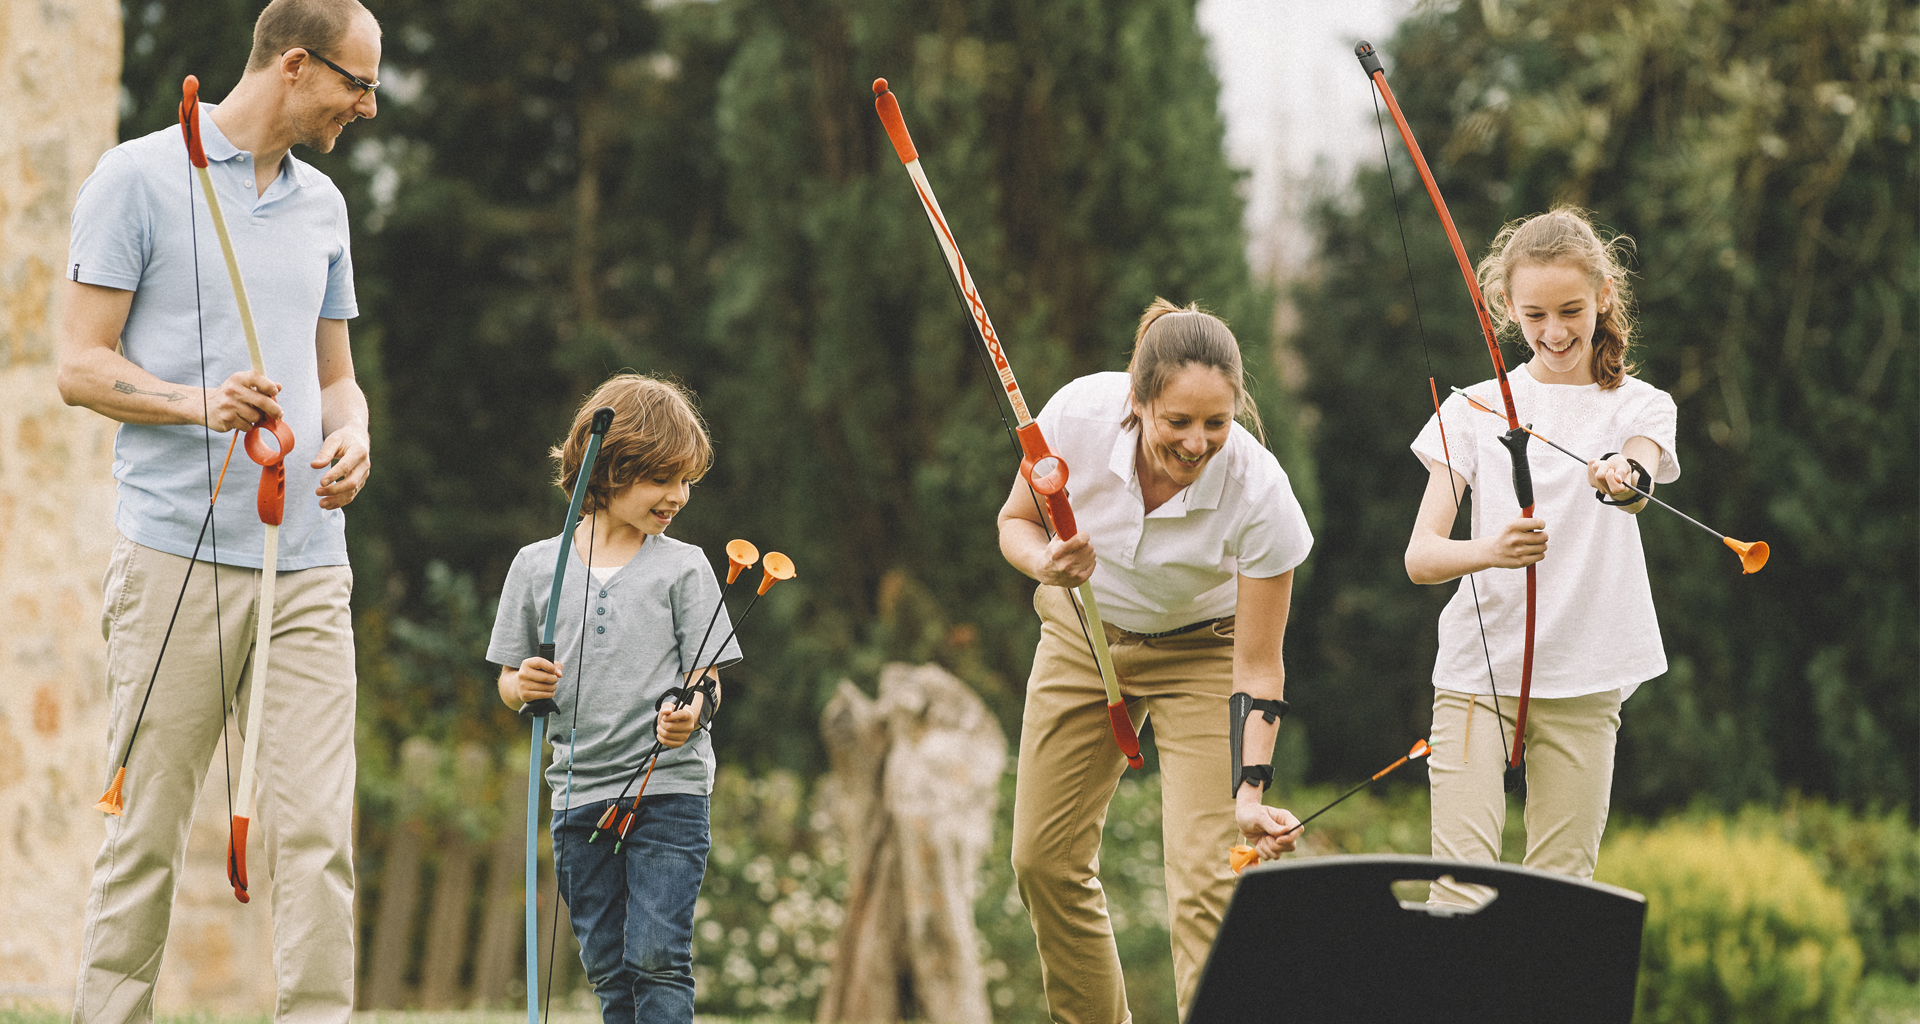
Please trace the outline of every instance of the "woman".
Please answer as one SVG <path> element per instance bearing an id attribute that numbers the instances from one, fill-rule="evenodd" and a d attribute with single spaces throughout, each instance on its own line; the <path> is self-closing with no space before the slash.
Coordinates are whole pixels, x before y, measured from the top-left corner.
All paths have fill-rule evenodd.
<path id="1" fill-rule="evenodd" d="M 1295 846 L 1294 815 L 1261 803 L 1279 719 L 1285 712 L 1282 649 L 1294 568 L 1306 558 L 1313 539 L 1283 470 L 1241 418 L 1260 430 L 1234 335 L 1217 316 L 1157 299 L 1142 315 L 1128 372 L 1093 374 L 1062 387 L 1037 418 L 1050 446 L 1072 469 L 1069 485 L 1079 533 L 1067 542 L 1051 537 L 1025 481 L 1017 479 L 998 519 L 1001 550 L 1011 565 L 1040 582 L 1034 602 L 1043 624 L 1025 704 L 1015 804 L 1013 858 L 1018 886 L 1034 924 L 1051 1018 L 1063 1024 L 1112 1024 L 1129 1018 L 1117 951 L 1095 868 L 1105 811 L 1126 766 L 1110 732 L 1103 684 L 1069 589 L 1090 579 L 1102 611 L 1120 685 L 1136 727 L 1151 718 L 1162 775 L 1166 877 L 1179 1014 L 1184 1017 L 1234 884 L 1226 850 L 1241 838 L 1270 858 Z M 1242 750 L 1229 752 L 1229 696 L 1253 697 Z M 1218 787 L 1224 776 L 1235 780 L 1231 798 Z"/>

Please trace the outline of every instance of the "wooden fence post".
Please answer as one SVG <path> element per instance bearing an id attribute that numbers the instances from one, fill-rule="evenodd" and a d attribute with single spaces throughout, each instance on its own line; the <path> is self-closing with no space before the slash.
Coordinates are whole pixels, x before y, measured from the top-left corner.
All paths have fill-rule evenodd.
<path id="1" fill-rule="evenodd" d="M 426 825 L 421 819 L 440 755 L 432 740 L 414 736 L 403 743 L 400 750 L 402 791 L 381 874 L 381 892 L 369 958 L 362 976 L 367 980 L 361 991 L 363 1009 L 401 1008 L 406 1001 L 405 980 L 420 893 L 423 854 L 426 843 Z"/>
<path id="2" fill-rule="evenodd" d="M 457 821 L 442 830 L 439 845 L 439 856 L 427 928 L 425 958 L 422 965 L 420 1007 L 429 1010 L 452 1009 L 460 1004 L 460 972 L 468 951 L 467 933 L 471 922 L 479 845 Z M 482 793 L 492 762 L 487 752 L 477 744 L 464 744 L 456 752 L 455 779 L 459 794 Z"/>
<path id="3" fill-rule="evenodd" d="M 525 835 L 526 795 L 525 756 L 508 752 L 500 776 L 501 827 L 488 852 L 487 882 L 480 936 L 474 959 L 472 1009 L 490 1009 L 507 1004 L 518 990 L 515 982 L 520 976 L 523 913 L 521 873 Z"/>

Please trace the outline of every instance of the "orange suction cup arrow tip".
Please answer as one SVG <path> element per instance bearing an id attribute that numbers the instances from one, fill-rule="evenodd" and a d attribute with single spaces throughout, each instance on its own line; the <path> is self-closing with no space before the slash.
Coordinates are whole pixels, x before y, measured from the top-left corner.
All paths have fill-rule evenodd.
<path id="1" fill-rule="evenodd" d="M 1743 567 L 1743 574 L 1757 573 L 1768 561 L 1770 553 L 1766 542 L 1744 542 L 1725 536 L 1722 541 L 1739 556 Z"/>
<path id="2" fill-rule="evenodd" d="M 1241 873 L 1248 867 L 1258 862 L 1259 857 L 1256 851 L 1251 847 L 1243 844 L 1232 847 L 1229 852 L 1229 858 L 1230 866 L 1236 875 Z"/>
<path id="3" fill-rule="evenodd" d="M 109 815 L 124 816 L 123 787 L 126 770 L 124 766 L 118 768 L 110 785 L 95 806 L 99 810 Z"/>
<path id="4" fill-rule="evenodd" d="M 777 582 L 792 579 L 796 573 L 794 564 L 789 557 L 779 552 L 770 551 L 765 556 L 763 564 L 763 578 L 755 596 L 764 594 Z"/>
<path id="5" fill-rule="evenodd" d="M 1423 738 L 1414 743 L 1408 755 L 1409 759 L 1416 759 L 1424 757 L 1431 753 L 1431 749 L 1427 740 Z"/>
<path id="6" fill-rule="evenodd" d="M 883 78 L 876 78 L 873 83 L 872 88 L 876 96 L 880 95 L 888 91 L 888 84 L 887 79 Z"/>
<path id="7" fill-rule="evenodd" d="M 744 539 L 735 539 L 728 543 L 725 550 L 729 561 L 727 584 L 732 584 L 741 572 L 756 563 L 760 556 L 756 546 Z"/>

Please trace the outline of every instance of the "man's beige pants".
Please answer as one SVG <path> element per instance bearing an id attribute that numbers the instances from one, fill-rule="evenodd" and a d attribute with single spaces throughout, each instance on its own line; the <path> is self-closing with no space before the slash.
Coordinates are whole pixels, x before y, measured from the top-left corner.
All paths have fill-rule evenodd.
<path id="1" fill-rule="evenodd" d="M 1018 887 L 1033 923 L 1051 1018 L 1061 1024 L 1123 1024 L 1130 1019 L 1119 960 L 1098 871 L 1098 854 L 1107 808 L 1126 766 L 1111 732 L 1102 682 L 1066 590 L 1041 585 L 1034 600 L 1043 625 L 1025 703 L 1016 786 L 1012 856 Z M 1132 639 L 1109 626 L 1112 654 L 1135 727 L 1151 717 L 1161 774 L 1166 883 L 1178 1012 L 1184 1018 L 1234 885 L 1227 852 L 1238 840 L 1229 774 L 1227 701 L 1232 689 L 1232 625 L 1227 623 L 1156 641 Z"/>
<path id="2" fill-rule="evenodd" d="M 352 1008 L 354 960 L 352 829 L 356 676 L 349 606 L 352 576 L 347 566 L 328 566 L 278 574 L 271 663 L 258 756 L 257 802 L 251 830 L 265 841 L 266 864 L 249 864 L 251 878 L 271 877 L 277 1022 L 345 1022 Z M 125 817 L 110 817 L 90 888 L 73 1020 L 77 1023 L 151 1021 L 152 1002 L 194 805 L 222 734 L 221 658 L 224 654 L 227 700 L 244 731 L 250 689 L 260 571 L 201 562 L 195 568 L 133 747 L 124 785 Z M 104 585 L 110 725 L 101 789 L 122 759 L 189 561 L 121 538 L 116 542 Z M 235 730 L 231 756 L 236 776 L 243 732 Z M 215 579 L 220 603 L 218 641 L 215 626 Z M 268 912 L 256 901 L 247 912 Z"/>
<path id="3" fill-rule="evenodd" d="M 1526 782 L 1524 866 L 1591 881 L 1608 812 L 1622 697 L 1618 689 L 1578 697 L 1529 701 L 1525 755 Z M 1475 862 L 1498 862 L 1507 812 L 1503 778 L 1518 700 L 1501 697 L 1496 715 L 1494 698 L 1436 689 L 1429 761 L 1433 857 Z M 1479 888 L 1435 882 L 1429 901 L 1474 907 L 1485 898 Z"/>

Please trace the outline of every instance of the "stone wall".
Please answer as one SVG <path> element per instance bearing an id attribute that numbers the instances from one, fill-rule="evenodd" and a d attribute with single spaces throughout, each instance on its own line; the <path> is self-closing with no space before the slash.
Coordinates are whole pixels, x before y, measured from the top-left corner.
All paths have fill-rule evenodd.
<path id="1" fill-rule="evenodd" d="M 105 829 L 93 805 L 108 777 L 105 751 L 104 644 L 100 629 L 101 580 L 113 540 L 114 487 L 110 474 L 114 423 L 89 411 L 64 406 L 56 392 L 55 361 L 71 210 L 78 187 L 116 138 L 122 37 L 117 0 L 5 0 L 0 3 L 0 94 L 9 98 L 0 124 L 0 680 L 0 923 L 0 1006 L 17 1001 L 70 1006 L 91 868 Z M 239 908 L 223 881 L 225 807 L 217 767 L 196 824 L 156 1003 L 163 1013 L 192 1008 L 260 1012 L 272 1008 L 268 901 Z"/>
<path id="2" fill-rule="evenodd" d="M 0 662 L 7 693 L 0 701 L 0 879 L 0 996 L 52 1002 L 70 1001 L 91 866 L 104 830 L 92 803 L 101 788 L 105 713 L 99 586 L 112 541 L 111 423 L 96 414 L 64 406 L 55 390 L 55 355 L 70 212 L 80 183 L 115 140 L 121 54 L 121 19 L 115 0 L 28 0 L 0 4 L 0 93 L 11 98 L 0 124 Z"/>

